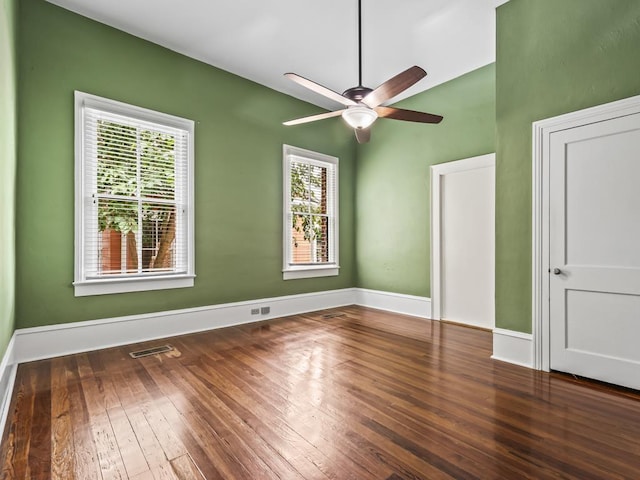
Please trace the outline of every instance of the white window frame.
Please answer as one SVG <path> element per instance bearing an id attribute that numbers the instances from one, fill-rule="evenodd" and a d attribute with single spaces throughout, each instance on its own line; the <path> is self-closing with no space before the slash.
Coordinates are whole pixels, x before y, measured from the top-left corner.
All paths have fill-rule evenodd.
<path id="1" fill-rule="evenodd" d="M 195 272 L 194 265 L 194 121 L 186 119 L 78 91 L 75 91 L 75 246 L 74 291 L 76 297 L 131 292 L 190 287 L 194 285 Z M 187 267 L 185 273 L 173 274 L 164 274 L 109 278 L 87 278 L 84 264 L 87 252 L 85 237 L 85 199 L 87 195 L 85 181 L 84 135 L 85 123 L 85 108 L 90 108 L 128 117 L 137 120 L 145 121 L 183 130 L 187 132 L 187 173 L 185 199 L 186 197 L 185 227 L 187 255 Z"/>
<path id="2" fill-rule="evenodd" d="M 339 159 L 332 156 L 292 146 L 284 144 L 283 149 L 283 280 L 333 276 L 339 275 L 339 181 L 338 175 L 339 171 Z M 314 265 L 296 265 L 289 263 L 292 256 L 291 243 L 290 192 L 291 188 L 290 175 L 290 166 L 293 159 L 325 167 L 329 166 L 334 169 L 335 184 L 334 197 L 328 201 L 329 219 L 329 244 L 333 251 L 333 262 Z"/>

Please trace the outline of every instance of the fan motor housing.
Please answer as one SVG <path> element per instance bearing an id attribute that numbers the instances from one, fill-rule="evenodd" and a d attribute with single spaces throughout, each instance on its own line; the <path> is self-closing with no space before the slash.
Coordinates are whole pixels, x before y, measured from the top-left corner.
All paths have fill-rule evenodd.
<path id="1" fill-rule="evenodd" d="M 365 98 L 373 90 L 366 87 L 361 86 L 357 86 L 348 89 L 343 92 L 343 96 L 352 100 L 356 102 L 361 102 L 363 98 Z"/>

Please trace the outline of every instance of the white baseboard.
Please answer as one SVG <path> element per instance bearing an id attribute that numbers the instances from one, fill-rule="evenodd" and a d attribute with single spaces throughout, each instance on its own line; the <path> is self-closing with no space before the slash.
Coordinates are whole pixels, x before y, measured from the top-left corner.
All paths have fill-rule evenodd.
<path id="1" fill-rule="evenodd" d="M 355 304 L 428 319 L 431 314 L 430 298 L 357 288 L 344 289 L 286 296 L 168 311 L 22 329 L 15 330 L 13 348 L 9 361 L 16 364 L 37 360 L 163 338 L 265 320 L 325 309 Z M 251 315 L 251 309 L 270 307 L 269 315 Z"/>
<path id="2" fill-rule="evenodd" d="M 15 333 L 8 344 L 4 355 L 0 364 L 0 436 L 2 436 L 6 422 L 8 416 L 15 379 L 17 367 L 14 358 Z"/>
<path id="3" fill-rule="evenodd" d="M 368 307 L 380 309 L 388 311 L 422 318 L 431 318 L 431 302 L 430 298 L 403 294 L 358 288 L 355 293 L 355 304 Z"/>
<path id="4" fill-rule="evenodd" d="M 533 368 L 533 345 L 532 336 L 533 335 L 504 329 L 497 328 L 493 330 L 493 354 L 491 358 L 502 361 L 526 367 Z"/>
<path id="5" fill-rule="evenodd" d="M 349 288 L 340 290 L 326 291 L 193 308 L 87 321 L 15 330 L 14 363 L 19 363 L 151 340 L 248 323 L 330 308 L 354 304 L 355 289 Z M 270 307 L 269 315 L 251 315 L 251 309 Z"/>

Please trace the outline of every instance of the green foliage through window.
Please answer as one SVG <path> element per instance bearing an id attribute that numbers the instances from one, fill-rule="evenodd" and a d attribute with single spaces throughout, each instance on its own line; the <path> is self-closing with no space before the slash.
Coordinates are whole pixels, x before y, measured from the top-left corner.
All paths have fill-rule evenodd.
<path id="1" fill-rule="evenodd" d="M 126 238 L 128 257 L 126 270 L 145 271 L 170 268 L 170 250 L 175 238 L 176 215 L 175 194 L 176 171 L 175 164 L 175 137 L 170 134 L 106 120 L 97 120 L 97 175 L 96 194 L 98 201 L 98 227 L 100 232 L 108 231 L 117 232 Z"/>
<path id="2" fill-rule="evenodd" d="M 327 197 L 327 168 L 308 163 L 292 161 L 290 165 L 290 174 L 291 196 L 290 200 L 291 216 L 291 227 L 294 232 L 302 233 L 304 241 L 311 243 L 314 253 L 313 258 L 309 257 L 307 262 L 328 262 L 328 232 Z M 298 248 L 297 236 L 293 235 L 292 239 L 293 247 Z"/>

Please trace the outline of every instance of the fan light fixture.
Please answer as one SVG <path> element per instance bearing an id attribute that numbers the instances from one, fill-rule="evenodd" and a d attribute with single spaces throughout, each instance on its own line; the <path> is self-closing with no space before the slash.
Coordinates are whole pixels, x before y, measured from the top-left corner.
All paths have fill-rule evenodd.
<path id="1" fill-rule="evenodd" d="M 350 106 L 342 112 L 342 116 L 347 123 L 353 128 L 360 129 L 365 129 L 372 125 L 378 117 L 377 111 L 364 106 Z"/>

